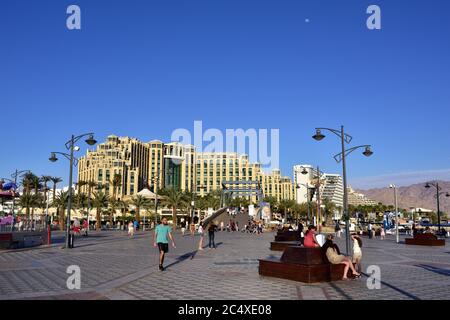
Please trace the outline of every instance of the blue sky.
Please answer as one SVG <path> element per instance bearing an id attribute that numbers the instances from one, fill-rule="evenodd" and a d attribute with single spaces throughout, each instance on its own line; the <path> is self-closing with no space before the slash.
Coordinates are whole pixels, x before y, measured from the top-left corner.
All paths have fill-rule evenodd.
<path id="1" fill-rule="evenodd" d="M 162 0 L 158 1 L 130 0 L 68 0 L 3 0 L 0 4 L 0 98 L 2 130 L 0 176 L 8 176 L 15 168 L 32 170 L 39 174 L 59 175 L 67 182 L 68 165 L 64 160 L 52 165 L 47 159 L 50 151 L 60 151 L 70 135 L 93 131 L 101 142 L 109 134 L 133 136 L 145 141 L 157 138 L 167 142 L 175 128 L 192 129 L 194 120 L 202 120 L 204 128 L 280 128 L 280 169 L 287 175 L 292 175 L 292 165 L 299 163 L 311 163 L 331 172 L 341 172 L 331 156 L 339 151 L 339 140 L 331 136 L 319 143 L 311 139 L 315 126 L 339 127 L 342 123 L 354 138 L 354 144 L 373 144 L 374 156 L 368 159 L 355 152 L 348 160 L 348 174 L 351 184 L 357 187 L 377 187 L 390 183 L 409 183 L 435 178 L 450 179 L 449 118 L 450 88 L 450 2 L 445 0 L 424 1 L 301 0 Z M 366 8 L 371 4 L 380 5 L 382 12 L 382 31 L 371 31 L 366 28 Z M 82 12 L 82 30 L 70 31 L 66 28 L 66 7 L 71 4 L 80 5 Z"/>

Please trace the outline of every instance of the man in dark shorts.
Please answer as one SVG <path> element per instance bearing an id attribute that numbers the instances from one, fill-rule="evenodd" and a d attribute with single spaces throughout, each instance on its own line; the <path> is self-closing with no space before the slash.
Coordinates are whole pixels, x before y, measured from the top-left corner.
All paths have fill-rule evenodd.
<path id="1" fill-rule="evenodd" d="M 169 239 L 171 240 L 173 248 L 176 248 L 173 237 L 171 233 L 171 227 L 168 225 L 167 218 L 163 218 L 162 223 L 158 225 L 155 229 L 154 238 L 154 247 L 158 246 L 159 252 L 160 253 L 159 258 L 159 270 L 162 271 L 164 270 L 163 264 L 165 255 L 169 249 Z"/>

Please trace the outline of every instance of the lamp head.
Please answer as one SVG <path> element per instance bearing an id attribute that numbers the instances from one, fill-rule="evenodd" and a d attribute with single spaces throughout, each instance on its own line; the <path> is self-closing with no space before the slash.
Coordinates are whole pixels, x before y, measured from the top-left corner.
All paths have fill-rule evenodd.
<path id="1" fill-rule="evenodd" d="M 94 136 L 93 135 L 89 135 L 89 136 L 85 141 L 87 144 L 91 146 L 96 144 L 97 142 L 94 138 Z"/>
<path id="2" fill-rule="evenodd" d="M 316 133 L 317 134 L 313 135 L 313 139 L 318 140 L 316 141 L 320 141 L 324 139 L 325 137 L 326 136 L 322 134 L 320 129 L 316 129 Z"/>
<path id="3" fill-rule="evenodd" d="M 369 157 L 373 154 L 373 151 L 372 151 L 370 146 L 366 146 L 365 151 L 363 153 L 364 156 Z"/>
<path id="4" fill-rule="evenodd" d="M 80 149 L 80 147 L 78 146 L 74 146 L 74 151 L 79 151 Z"/>
<path id="5" fill-rule="evenodd" d="M 58 159 L 56 156 L 56 154 L 52 152 L 50 158 L 48 159 L 52 162 L 56 162 Z"/>
<path id="6" fill-rule="evenodd" d="M 425 188 L 427 189 L 431 188 L 430 184 L 428 183 L 426 183 Z"/>
<path id="7" fill-rule="evenodd" d="M 445 196 L 448 197 L 450 197 L 450 193 L 447 192 Z"/>
<path id="8" fill-rule="evenodd" d="M 308 172 L 304 167 L 303 170 L 300 172 L 304 175 L 308 174 Z"/>

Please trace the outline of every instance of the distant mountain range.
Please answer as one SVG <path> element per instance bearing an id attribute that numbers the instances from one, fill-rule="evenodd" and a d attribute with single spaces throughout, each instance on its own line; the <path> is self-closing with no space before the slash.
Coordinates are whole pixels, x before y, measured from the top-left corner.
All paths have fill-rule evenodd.
<path id="1" fill-rule="evenodd" d="M 435 195 L 437 190 L 433 187 L 428 189 L 424 187 L 426 182 L 423 183 L 410 185 L 410 186 L 397 187 L 399 209 L 400 208 L 408 210 L 412 207 L 429 209 L 437 212 Z M 394 190 L 387 188 L 375 188 L 377 189 L 357 190 L 357 191 L 364 194 L 370 199 L 387 205 L 394 204 Z M 440 197 L 440 202 L 441 212 L 450 213 L 450 197 L 445 197 L 445 194 Z M 442 189 L 443 192 L 450 192 L 450 181 L 438 181 L 439 185 Z"/>

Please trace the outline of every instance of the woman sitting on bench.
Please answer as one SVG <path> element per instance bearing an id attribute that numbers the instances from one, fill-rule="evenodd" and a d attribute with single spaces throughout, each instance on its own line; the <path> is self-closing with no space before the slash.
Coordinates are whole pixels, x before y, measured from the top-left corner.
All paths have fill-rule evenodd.
<path id="1" fill-rule="evenodd" d="M 331 234 L 329 234 L 325 243 L 322 247 L 322 251 L 325 255 L 331 264 L 344 264 L 345 266 L 343 275 L 342 280 L 348 280 L 347 275 L 349 268 L 351 269 L 353 274 L 358 278 L 362 276 L 356 271 L 351 260 L 345 256 L 341 254 L 339 249 L 337 245 L 333 242 L 334 236 Z"/>
<path id="2" fill-rule="evenodd" d="M 321 247 L 315 237 L 315 233 L 317 229 L 316 227 L 311 225 L 312 226 L 309 226 L 307 231 L 306 231 L 304 240 L 304 244 L 303 244 L 305 248 L 310 248 Z"/>

